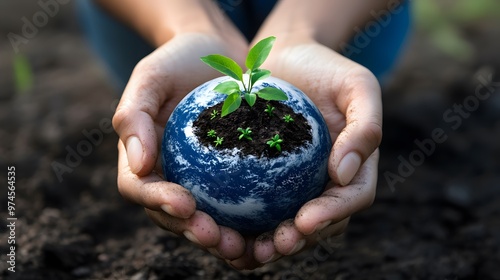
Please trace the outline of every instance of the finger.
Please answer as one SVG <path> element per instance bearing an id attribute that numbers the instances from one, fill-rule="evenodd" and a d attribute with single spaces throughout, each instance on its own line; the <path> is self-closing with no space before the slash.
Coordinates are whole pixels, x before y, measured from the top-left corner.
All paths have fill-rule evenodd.
<path id="1" fill-rule="evenodd" d="M 119 151 L 118 162 L 118 185 L 119 191 L 124 198 L 130 201 L 141 205 L 152 210 L 159 211 L 163 211 L 173 216 L 181 218 L 188 218 L 196 211 L 196 202 L 188 190 L 179 185 L 164 181 L 161 177 L 154 173 L 141 177 L 131 172 L 123 143 L 120 139 L 117 147 Z"/>
<path id="2" fill-rule="evenodd" d="M 295 219 L 295 225 L 300 232 L 307 235 L 324 228 L 329 225 L 340 221 L 359 211 L 368 207 L 372 204 L 375 197 L 379 154 L 378 149 L 365 161 L 360 170 L 348 186 L 333 185 L 332 181 L 327 189 L 321 196 L 306 203 L 298 212 Z"/>
<path id="3" fill-rule="evenodd" d="M 334 182 L 345 186 L 350 182 L 357 172 L 362 164 L 375 150 L 380 144 L 382 136 L 382 106 L 380 94 L 380 88 L 376 79 L 368 70 L 363 70 L 356 73 L 348 73 L 352 78 L 346 79 L 342 87 L 342 91 L 339 95 L 336 103 L 341 111 L 345 116 L 346 125 L 335 141 L 329 161 L 329 173 Z"/>
<path id="4" fill-rule="evenodd" d="M 285 221 L 277 228 L 274 238 L 274 246 L 279 254 L 288 255 L 294 255 L 316 244 L 321 240 L 342 234 L 345 230 L 349 221 L 349 216 L 347 218 L 337 223 L 328 225 L 327 227 L 310 235 L 305 235 L 299 231 L 292 220 Z"/>
<path id="5" fill-rule="evenodd" d="M 254 249 L 254 254 L 255 260 L 259 262 L 264 264 L 273 262 L 277 260 L 283 256 L 276 250 L 274 245 L 273 238 L 273 232 L 268 232 L 261 235 L 256 239 Z"/>
<path id="6" fill-rule="evenodd" d="M 246 247 L 244 253 L 241 257 L 231 261 L 226 261 L 229 265 L 235 269 L 240 270 L 249 270 L 257 268 L 262 266 L 262 264 L 255 260 L 254 255 L 254 249 L 255 239 L 251 237 L 246 237 L 245 240 Z"/>
<path id="7" fill-rule="evenodd" d="M 287 255 L 292 255 L 298 252 L 303 249 L 306 244 L 306 240 L 304 235 L 299 231 L 297 229 L 292 219 L 284 221 L 280 224 L 275 232 L 274 237 L 274 245 L 276 249 L 280 254 Z"/>
<path id="8" fill-rule="evenodd" d="M 246 247 L 244 238 L 236 231 L 230 228 L 222 226 L 219 226 L 220 236 L 220 241 L 215 248 L 209 248 L 208 251 L 217 256 L 223 259 L 230 260 L 234 260 L 241 257 L 244 253 Z"/>
<path id="9" fill-rule="evenodd" d="M 160 112 L 167 115 L 169 111 L 162 108 L 166 101 L 165 91 L 168 92 L 170 87 L 169 79 L 161 76 L 158 69 L 146 57 L 136 66 L 125 89 L 119 104 L 113 118 L 113 126 L 121 139 L 125 145 L 128 159 L 130 166 L 132 172 L 139 175 L 145 175 L 151 172 L 154 167 L 158 154 L 158 135 L 156 134 L 155 121 L 158 119 Z M 166 120 L 166 116 L 162 116 Z"/>
<path id="10" fill-rule="evenodd" d="M 307 240 L 308 240 L 308 244 L 314 244 L 318 243 L 319 240 L 323 240 L 328 239 L 335 236 L 338 236 L 344 233 L 349 223 L 351 217 L 347 217 L 339 222 L 332 224 L 330 224 L 323 229 L 319 230 L 313 234 L 306 236 Z"/>
<path id="11" fill-rule="evenodd" d="M 183 236 L 192 242 L 206 248 L 215 246 L 220 242 L 221 234 L 218 226 L 212 218 L 207 214 L 201 211 L 196 211 L 192 216 L 187 219 L 183 219 L 172 216 L 164 212 L 159 211 L 155 211 L 145 208 L 147 214 L 158 226 L 166 230 L 177 234 Z"/>

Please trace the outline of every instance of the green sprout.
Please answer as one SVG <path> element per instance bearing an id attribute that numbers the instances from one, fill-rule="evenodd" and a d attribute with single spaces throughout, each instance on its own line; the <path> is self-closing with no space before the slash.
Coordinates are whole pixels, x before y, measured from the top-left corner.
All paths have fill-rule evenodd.
<path id="1" fill-rule="evenodd" d="M 267 113 L 269 113 L 267 114 L 271 117 L 273 116 L 273 112 L 275 109 L 276 108 L 270 105 L 271 104 L 267 104 L 267 106 L 265 110 L 263 111 Z"/>
<path id="2" fill-rule="evenodd" d="M 268 144 L 272 149 L 273 147 L 276 148 L 280 153 L 281 151 L 281 145 L 280 145 L 283 141 L 283 139 L 280 139 L 280 138 L 279 134 L 276 134 L 275 136 L 265 143 Z"/>
<path id="3" fill-rule="evenodd" d="M 214 142 L 216 147 L 220 145 L 222 145 L 222 143 L 224 139 L 223 137 L 217 137 L 217 138 Z"/>
<path id="4" fill-rule="evenodd" d="M 285 115 L 283 118 L 286 123 L 294 122 L 294 119 L 289 115 Z"/>
<path id="5" fill-rule="evenodd" d="M 210 137 L 216 137 L 216 131 L 212 129 L 211 130 L 207 132 L 207 136 Z"/>
<path id="6" fill-rule="evenodd" d="M 219 72 L 234 79 L 234 80 L 223 82 L 216 86 L 213 90 L 219 93 L 227 95 L 223 104 L 221 112 L 221 118 L 235 111 L 240 107 L 243 97 L 250 107 L 253 107 L 258 97 L 268 101 L 273 100 L 279 101 L 288 99 L 287 95 L 280 89 L 272 87 L 264 87 L 255 92 L 252 92 L 253 87 L 257 81 L 264 79 L 270 76 L 271 72 L 268 70 L 259 68 L 267 58 L 276 39 L 273 35 L 260 41 L 250 49 L 246 59 L 245 65 L 248 69 L 248 81 L 245 81 L 242 68 L 232 59 L 222 55 L 216 54 L 201 57 L 202 61 Z M 242 91 L 238 82 L 241 82 L 243 89 Z"/>
<path id="7" fill-rule="evenodd" d="M 242 134 L 239 136 L 239 140 L 242 140 L 240 139 L 244 138 L 248 140 L 253 140 L 250 136 L 250 135 L 252 132 L 248 126 L 246 129 L 244 129 L 240 127 L 236 130 Z"/>
<path id="8" fill-rule="evenodd" d="M 216 118 L 219 113 L 218 111 L 214 109 L 211 114 L 211 116 L 210 120 L 212 120 Z"/>
<path id="9" fill-rule="evenodd" d="M 14 57 L 13 64 L 14 78 L 16 90 L 17 93 L 25 93 L 33 87 L 33 72 L 32 67 L 28 59 L 25 55 L 20 54 L 16 54 Z"/>

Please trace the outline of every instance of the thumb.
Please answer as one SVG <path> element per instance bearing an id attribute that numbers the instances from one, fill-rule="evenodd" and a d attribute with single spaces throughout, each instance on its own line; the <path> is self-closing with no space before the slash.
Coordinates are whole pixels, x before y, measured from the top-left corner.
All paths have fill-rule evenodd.
<path id="1" fill-rule="evenodd" d="M 158 118 L 159 111 L 161 106 L 165 101 L 162 93 L 165 91 L 164 85 L 155 80 L 154 76 L 140 62 L 134 70 L 121 99 L 113 118 L 113 125 L 121 140 L 125 145 L 126 153 L 131 171 L 136 175 L 143 176 L 150 173 L 153 169 L 156 163 L 158 155 L 158 142 L 160 138 L 157 133 L 162 131 L 161 125 L 155 122 Z"/>
<path id="2" fill-rule="evenodd" d="M 332 179 L 337 183 L 341 185 L 348 185 L 364 162 L 377 148 L 380 144 L 382 137 L 382 106 L 380 94 L 380 87 L 377 81 L 373 75 L 369 73 L 350 80 L 351 84 L 344 87 L 345 91 L 341 94 L 342 98 L 338 104 L 340 109 L 345 115 L 346 121 L 346 125 L 335 141 L 329 161 L 329 172 Z"/>

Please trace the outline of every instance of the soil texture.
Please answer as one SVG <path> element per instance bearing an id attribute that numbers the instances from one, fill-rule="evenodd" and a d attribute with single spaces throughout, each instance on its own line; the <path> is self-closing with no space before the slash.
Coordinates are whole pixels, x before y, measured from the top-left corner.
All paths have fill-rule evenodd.
<path id="1" fill-rule="evenodd" d="M 251 108 L 246 102 L 242 102 L 240 107 L 235 111 L 223 117 L 219 116 L 222 108 L 222 103 L 217 104 L 209 108 L 205 109 L 194 123 L 195 134 L 205 146 L 214 147 L 220 150 L 238 148 L 243 155 L 253 155 L 259 157 L 277 157 L 283 152 L 292 152 L 299 147 L 306 144 L 312 140 L 311 128 L 306 119 L 300 114 L 294 112 L 289 106 L 277 101 L 266 101 L 258 98 L 256 102 Z M 269 141 L 277 135 L 282 141 L 279 149 L 270 146 Z M 238 131 L 239 128 L 244 129 L 250 128 L 251 133 L 247 135 L 250 139 L 244 137 L 240 139 L 241 132 Z M 223 138 L 223 142 L 218 145 L 214 142 L 218 139 L 217 137 Z M 287 122 L 285 121 L 285 116 L 289 116 L 294 120 Z M 213 111 L 220 112 L 213 118 Z M 212 129 L 216 134 L 209 134 Z"/>

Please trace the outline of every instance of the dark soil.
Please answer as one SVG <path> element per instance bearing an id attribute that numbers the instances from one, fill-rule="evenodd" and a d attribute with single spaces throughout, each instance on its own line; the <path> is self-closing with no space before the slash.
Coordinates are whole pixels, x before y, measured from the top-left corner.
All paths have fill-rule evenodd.
<path id="1" fill-rule="evenodd" d="M 283 152 L 291 152 L 312 140 L 311 128 L 306 119 L 300 114 L 295 113 L 290 107 L 280 102 L 258 99 L 252 108 L 245 102 L 242 103 L 239 109 L 221 118 L 220 114 L 222 107 L 222 103 L 217 104 L 203 111 L 194 123 L 195 134 L 203 144 L 210 147 L 214 147 L 220 150 L 238 148 L 243 155 L 254 155 L 258 157 L 277 157 Z M 280 145 L 281 151 L 266 143 L 277 134 L 283 141 Z M 251 140 L 245 138 L 239 139 L 240 133 L 237 128 L 245 129 L 250 127 L 251 135 L 250 133 Z M 221 145 L 216 145 L 214 142 L 218 136 L 224 139 Z M 288 115 L 294 120 L 290 122 L 285 122 L 284 117 Z M 217 134 L 213 137 L 208 135 L 209 130 L 214 130 Z M 217 117 L 212 118 L 212 112 L 215 110 L 220 113 Z M 269 107 L 274 108 L 270 114 L 264 111 Z"/>
<path id="2" fill-rule="evenodd" d="M 22 17 L 32 18 L 33 14 L 41 10 L 36 1 L 0 1 L 0 156 L 0 211 L 3 224 L 0 228 L 0 279 L 127 279 L 138 280 L 169 279 L 326 279 L 423 279 L 428 280 L 499 279 L 500 249 L 500 58 L 500 22 L 480 21 L 459 29 L 475 51 L 473 62 L 460 62 L 443 54 L 430 42 L 425 34 L 415 33 L 393 77 L 383 86 L 384 122 L 377 195 L 372 207 L 352 216 L 349 227 L 342 238 L 318 245 L 303 253 L 251 272 L 239 272 L 182 238 L 161 230 L 150 221 L 142 208 L 124 201 L 117 190 L 117 136 L 105 128 L 111 117 L 119 95 L 111 88 L 100 62 L 93 57 L 75 26 L 75 17 L 69 3 L 20 49 L 30 62 L 34 75 L 33 89 L 16 93 L 12 72 L 13 50 L 7 38 L 8 32 L 21 33 Z M 16 166 L 16 273 L 7 272 L 8 243 L 6 170 L 9 165 Z M 413 169 L 404 170 L 401 165 L 419 150 L 415 141 L 429 139 L 437 127 L 446 132 L 447 140 L 435 145 L 433 151 L 423 161 L 415 156 Z M 102 132 L 102 140 L 77 161 L 67 155 L 88 140 L 84 132 Z M 475 107 L 463 103 L 471 101 L 482 79 L 492 81 L 490 95 Z M 442 117 L 456 106 L 473 109 L 451 123 Z M 57 162 L 72 169 L 58 177 L 51 165 Z M 400 175 L 402 180 L 389 184 L 384 175 L 388 172 Z"/>

